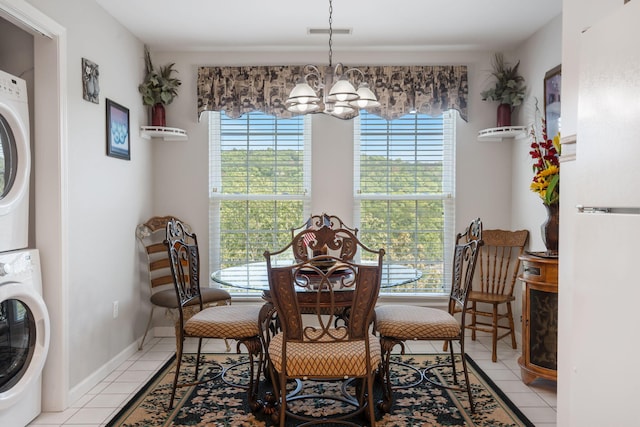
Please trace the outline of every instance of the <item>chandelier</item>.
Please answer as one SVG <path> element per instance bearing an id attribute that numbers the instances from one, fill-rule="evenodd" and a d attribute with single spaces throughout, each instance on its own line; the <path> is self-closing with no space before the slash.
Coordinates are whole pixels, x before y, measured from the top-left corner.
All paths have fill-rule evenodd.
<path id="1" fill-rule="evenodd" d="M 332 37 L 333 33 L 332 22 L 333 9 L 331 0 L 329 0 L 329 65 L 325 68 L 324 79 L 318 67 L 308 64 L 303 67 L 300 79 L 290 93 L 285 104 L 289 111 L 300 114 L 316 113 L 320 112 L 344 119 L 351 118 L 357 115 L 359 110 L 377 107 L 381 105 L 365 80 L 364 72 L 356 68 L 347 68 L 341 63 L 337 63 L 334 68 L 332 61 Z M 347 76 L 353 74 L 360 78 L 357 91 Z"/>

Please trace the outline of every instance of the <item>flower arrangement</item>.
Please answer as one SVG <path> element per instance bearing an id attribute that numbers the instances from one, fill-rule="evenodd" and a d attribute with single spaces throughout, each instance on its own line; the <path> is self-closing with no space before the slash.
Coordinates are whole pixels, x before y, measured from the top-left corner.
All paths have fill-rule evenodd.
<path id="1" fill-rule="evenodd" d="M 538 193 L 545 205 L 551 205 L 559 203 L 559 188 L 560 170 L 559 157 L 561 149 L 560 142 L 560 132 L 550 140 L 547 135 L 546 122 L 544 118 L 541 118 L 541 139 L 538 138 L 538 134 L 534 125 L 530 133 L 532 141 L 530 155 L 534 161 L 533 168 L 534 174 L 530 188 L 534 192 Z M 536 103 L 536 117 L 540 114 Z"/>

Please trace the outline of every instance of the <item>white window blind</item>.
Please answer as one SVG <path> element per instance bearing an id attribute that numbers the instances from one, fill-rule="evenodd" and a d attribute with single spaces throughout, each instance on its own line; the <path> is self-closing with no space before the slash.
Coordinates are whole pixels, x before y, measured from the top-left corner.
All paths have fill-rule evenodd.
<path id="1" fill-rule="evenodd" d="M 423 272 L 422 278 L 416 282 L 384 290 L 385 293 L 402 294 L 449 293 L 450 261 L 453 249 L 455 213 L 455 112 L 447 112 L 437 118 L 421 114 L 411 114 L 389 121 L 363 111 L 354 123 L 355 140 L 354 171 L 355 198 L 354 215 L 362 237 L 370 247 L 384 247 L 386 251 L 385 261 L 413 266 Z"/>
<path id="2" fill-rule="evenodd" d="M 311 178 L 310 145 L 310 119 L 303 117 L 281 119 L 258 112 L 247 113 L 237 119 L 228 118 L 223 112 L 210 112 L 210 207 L 209 211 L 210 227 L 210 271 L 246 263 L 264 261 L 264 250 L 283 247 L 290 239 L 290 228 L 299 226 L 309 203 Z M 235 293 L 244 291 L 233 289 Z"/>

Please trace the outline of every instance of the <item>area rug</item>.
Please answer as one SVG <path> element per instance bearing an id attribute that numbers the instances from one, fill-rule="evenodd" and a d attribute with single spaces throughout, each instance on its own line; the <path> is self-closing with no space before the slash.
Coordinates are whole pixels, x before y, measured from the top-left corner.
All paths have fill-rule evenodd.
<path id="1" fill-rule="evenodd" d="M 174 361 L 169 361 L 127 405 L 108 423 L 106 427 L 162 427 L 175 426 L 248 426 L 265 427 L 274 425 L 270 417 L 263 412 L 253 413 L 248 408 L 245 389 L 228 385 L 215 375 L 220 371 L 210 362 L 218 361 L 228 368 L 240 362 L 246 362 L 227 371 L 225 378 L 231 382 L 246 384 L 248 377 L 247 357 L 241 355 L 221 354 L 206 354 L 201 376 L 204 380 L 208 376 L 215 379 L 196 386 L 177 389 L 174 409 L 167 410 L 175 369 Z M 467 359 L 476 410 L 473 414 L 469 411 L 467 392 L 451 391 L 436 387 L 426 382 L 410 388 L 398 388 L 394 390 L 394 402 L 391 413 L 382 414 L 377 410 L 376 425 L 382 427 L 430 426 L 521 427 L 533 427 L 532 423 L 522 414 L 481 370 L 473 360 Z M 409 385 L 417 376 L 415 371 L 405 368 L 405 364 L 423 367 L 442 362 L 448 355 L 426 355 L 394 356 L 393 372 L 397 381 Z M 327 415 L 345 410 L 340 403 L 326 400 L 298 401 L 296 411 Z M 341 386 L 328 381 L 303 383 L 305 388 L 302 392 L 334 389 Z M 185 362 L 191 379 L 196 355 L 185 355 Z M 271 391 L 269 381 L 261 381 L 259 396 Z M 445 373 L 438 380 L 451 380 Z M 368 424 L 363 419 L 354 421 L 363 425 Z M 381 390 L 377 390 L 376 400 L 381 397 Z M 287 426 L 296 424 L 293 419 Z M 326 426 L 335 425 L 326 422 Z"/>

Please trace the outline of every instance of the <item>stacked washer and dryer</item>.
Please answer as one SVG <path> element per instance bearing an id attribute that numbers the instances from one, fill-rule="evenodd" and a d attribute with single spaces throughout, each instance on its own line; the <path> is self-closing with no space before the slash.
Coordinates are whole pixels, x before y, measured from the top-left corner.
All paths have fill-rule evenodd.
<path id="1" fill-rule="evenodd" d="M 0 426 L 15 427 L 25 426 L 41 412 L 41 385 L 42 371 L 49 347 L 50 331 L 48 312 L 43 300 L 39 252 L 35 249 L 28 249 L 29 213 L 29 189 L 31 165 L 29 126 L 29 113 L 25 81 L 0 70 Z"/>

